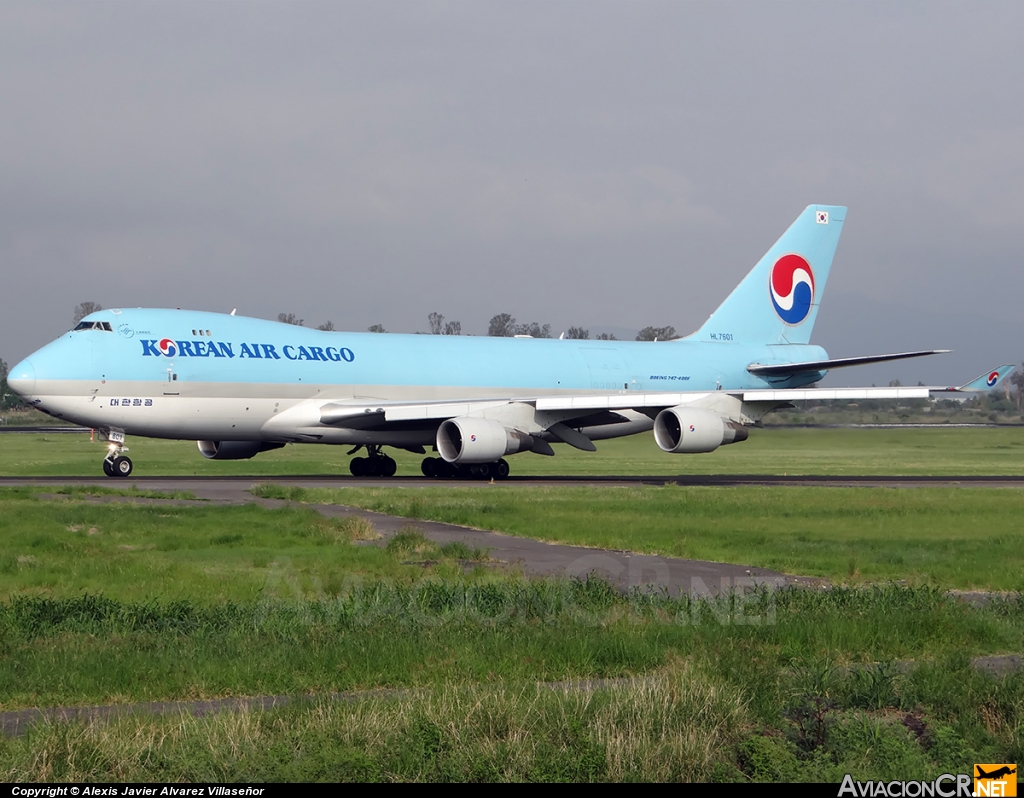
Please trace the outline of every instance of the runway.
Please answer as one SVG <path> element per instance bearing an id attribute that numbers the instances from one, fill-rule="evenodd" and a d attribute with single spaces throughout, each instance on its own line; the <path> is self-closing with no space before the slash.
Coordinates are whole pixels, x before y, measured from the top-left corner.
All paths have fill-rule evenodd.
<path id="1" fill-rule="evenodd" d="M 86 485 L 113 488 L 126 488 L 136 485 L 147 490 L 169 491 L 248 490 L 259 484 L 283 485 L 310 488 L 394 487 L 399 488 L 475 487 L 486 488 L 495 484 L 514 487 L 541 487 L 546 486 L 587 487 L 634 486 L 639 485 L 697 487 L 799 487 L 814 486 L 835 488 L 874 487 L 906 488 L 941 487 L 1024 488 L 1024 476 L 962 475 L 945 476 L 865 475 L 841 476 L 827 475 L 705 475 L 511 476 L 497 483 L 471 480 L 440 480 L 417 476 L 398 476 L 390 478 L 373 478 L 323 474 L 317 475 L 176 476 L 132 476 L 122 480 L 98 475 L 94 477 L 68 476 L 0 477 L 0 486 Z"/>

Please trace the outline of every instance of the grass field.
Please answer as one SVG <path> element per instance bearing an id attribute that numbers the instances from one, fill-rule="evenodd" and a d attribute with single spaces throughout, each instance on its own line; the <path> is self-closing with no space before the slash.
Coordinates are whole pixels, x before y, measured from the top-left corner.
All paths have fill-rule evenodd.
<path id="1" fill-rule="evenodd" d="M 1024 761 L 1024 674 L 994 677 L 970 668 L 969 656 L 1024 652 L 1024 613 L 1016 596 L 972 608 L 949 597 L 946 586 L 1021 590 L 1021 491 L 1007 489 L 518 488 L 500 485 L 286 492 L 290 498 L 354 504 L 410 517 L 411 527 L 383 547 L 365 523 L 327 520 L 308 509 L 98 502 L 87 490 L 0 488 L 0 709 L 272 694 L 307 695 L 310 701 L 281 710 L 41 725 L 24 737 L 0 740 L 0 778 L 6 781 L 489 780 L 687 780 L 760 781 L 921 778 L 970 770 L 971 763 Z M 762 430 L 746 443 L 696 457 L 663 455 L 647 436 L 602 444 L 597 456 L 561 449 L 557 458 L 516 457 L 515 473 L 794 473 L 877 474 L 1022 473 L 1023 430 L 937 430 Z M 653 594 L 620 595 L 600 581 L 534 580 L 488 567 L 485 553 L 431 544 L 414 531 L 415 518 L 434 518 L 541 538 L 756 564 L 856 585 L 828 590 L 764 591 L 744 599 L 696 600 Z M 138 474 L 346 473 L 347 461 L 339 447 L 291 447 L 245 462 L 205 462 L 191 443 L 130 441 Z M 75 435 L 2 435 L 0 464 L 8 474 L 96 475 L 101 446 Z M 597 678 L 618 680 L 593 689 L 536 685 Z M 336 690 L 372 693 L 340 704 L 321 697 Z M 402 471 L 414 472 L 420 458 L 401 455 Z"/>
<path id="2" fill-rule="evenodd" d="M 288 693 L 317 696 L 336 690 L 415 689 L 340 705 L 319 702 L 274 712 L 230 714 L 207 718 L 133 718 L 105 724 L 44 725 L 24 738 L 0 741 L 0 778 L 11 780 L 90 779 L 158 780 L 337 779 L 823 779 L 849 770 L 876 779 L 909 767 L 921 774 L 944 772 L 964 761 L 1015 761 L 1024 725 L 1024 677 L 996 679 L 970 670 L 968 655 L 1021 651 L 1024 617 L 1014 600 L 970 608 L 929 587 L 764 592 L 743 600 L 700 601 L 647 594 L 619 595 L 599 581 L 539 581 L 498 574 L 462 561 L 468 552 L 438 550 L 409 530 L 384 548 L 366 547 L 367 527 L 326 521 L 307 510 L 250 507 L 107 505 L 74 494 L 50 501 L 27 489 L 6 490 L 0 498 L 0 548 L 8 597 L 0 606 L 0 708 Z M 609 677 L 628 680 L 596 690 L 539 689 L 535 683 Z M 930 663 L 910 672 L 894 664 L 906 660 Z"/>
<path id="3" fill-rule="evenodd" d="M 669 455 L 660 451 L 649 434 L 598 443 L 598 452 L 588 453 L 557 444 L 555 458 L 522 453 L 509 459 L 514 475 L 680 475 L 687 474 L 984 475 L 1024 475 L 1024 428 L 936 428 L 920 429 L 752 429 L 750 440 L 701 455 Z M 208 461 L 201 457 L 194 442 L 128 438 L 136 476 L 241 474 L 250 475 L 314 474 L 348 475 L 347 446 L 293 445 L 244 461 Z M 101 476 L 102 443 L 90 443 L 88 434 L 18 434 L 0 434 L 0 476 Z M 421 456 L 389 449 L 399 463 L 399 475 L 419 475 Z"/>
<path id="4" fill-rule="evenodd" d="M 864 677 L 845 677 L 814 669 L 799 670 L 772 691 L 786 715 L 765 721 L 749 698 L 761 687 L 740 687 L 730 678 L 699 665 L 679 661 L 637 682 L 595 691 L 539 689 L 529 684 L 446 685 L 411 696 L 370 698 L 350 703 L 317 702 L 278 711 L 229 713 L 210 717 L 129 718 L 112 724 L 50 726 L 14 742 L 0 741 L 0 777 L 7 781 L 243 782 L 248 781 L 587 781 L 671 781 L 840 782 L 847 772 L 858 780 L 934 779 L 943 773 L 970 773 L 973 761 L 1021 762 L 1019 702 L 1024 698 L 1021 680 L 994 682 L 955 662 L 921 669 L 903 677 L 881 668 Z"/>

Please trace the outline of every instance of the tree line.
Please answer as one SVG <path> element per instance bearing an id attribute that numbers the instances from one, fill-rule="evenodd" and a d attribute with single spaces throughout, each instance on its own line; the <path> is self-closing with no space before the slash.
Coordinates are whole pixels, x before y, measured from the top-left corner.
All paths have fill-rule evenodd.
<path id="1" fill-rule="evenodd" d="M 521 323 L 509 313 L 499 313 L 491 318 L 488 325 L 487 337 L 509 337 L 524 336 L 547 339 L 554 338 L 551 325 L 547 323 L 531 322 Z M 462 335 L 461 321 L 447 321 L 443 315 L 437 312 L 431 312 L 428 316 L 429 335 Z M 673 326 L 647 326 L 640 331 L 634 339 L 638 341 L 670 341 L 680 337 Z M 567 339 L 590 339 L 590 333 L 588 329 L 571 325 L 560 337 Z M 304 326 L 304 320 L 292 313 L 278 313 L 278 321 L 282 323 Z M 337 330 L 332 321 L 328 320 L 315 329 L 330 331 Z M 389 332 L 380 324 L 374 324 L 366 329 L 373 333 L 385 333 Z M 600 333 L 593 340 L 618 340 L 614 334 Z"/>
<path id="2" fill-rule="evenodd" d="M 493 337 L 529 336 L 535 338 L 553 338 L 551 324 L 541 324 L 537 322 L 519 323 L 510 313 L 499 313 L 492 317 L 488 325 L 487 335 Z M 446 320 L 444 315 L 435 311 L 428 314 L 429 335 L 462 335 L 461 322 L 457 320 Z M 636 341 L 669 341 L 680 337 L 673 326 L 646 326 L 635 336 Z M 77 325 L 85 316 L 103 309 L 102 304 L 88 301 L 77 304 L 74 311 L 73 325 Z M 566 339 L 590 340 L 590 332 L 586 328 L 571 326 L 561 336 Z M 277 314 L 277 322 L 305 327 L 305 320 L 290 312 Z M 330 319 L 316 326 L 318 330 L 333 331 L 337 329 Z M 367 328 L 371 333 L 388 333 L 382 324 L 374 324 Z M 595 340 L 617 340 L 616 336 L 606 333 L 595 336 Z"/>

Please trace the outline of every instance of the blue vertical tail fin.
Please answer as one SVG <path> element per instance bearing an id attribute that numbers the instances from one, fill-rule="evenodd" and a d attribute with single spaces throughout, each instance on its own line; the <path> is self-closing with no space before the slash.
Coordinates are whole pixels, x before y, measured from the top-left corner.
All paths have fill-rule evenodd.
<path id="1" fill-rule="evenodd" d="M 753 344 L 805 344 L 809 341 L 846 214 L 846 208 L 841 206 L 812 205 L 807 207 L 704 324 L 689 340 L 714 341 L 728 340 Z"/>

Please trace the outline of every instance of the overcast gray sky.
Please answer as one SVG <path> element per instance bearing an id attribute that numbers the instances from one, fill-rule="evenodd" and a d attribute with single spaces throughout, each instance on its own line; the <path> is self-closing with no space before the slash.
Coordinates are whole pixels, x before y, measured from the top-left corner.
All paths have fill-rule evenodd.
<path id="1" fill-rule="evenodd" d="M 956 356 L 842 373 L 836 384 L 899 378 L 947 383 L 1024 356 L 1024 236 L 1024 3 L 646 3 L 634 2 L 316 3 L 172 2 L 0 3 L 0 355 L 11 364 L 69 327 L 75 304 L 85 299 L 116 306 L 179 306 L 273 318 L 281 311 L 357 331 L 377 322 L 394 331 L 427 330 L 427 314 L 437 310 L 477 334 L 497 312 L 565 327 L 698 326 L 804 207 L 814 202 L 851 207 L 813 339 L 836 356 L 923 346 L 954 347 Z"/>

